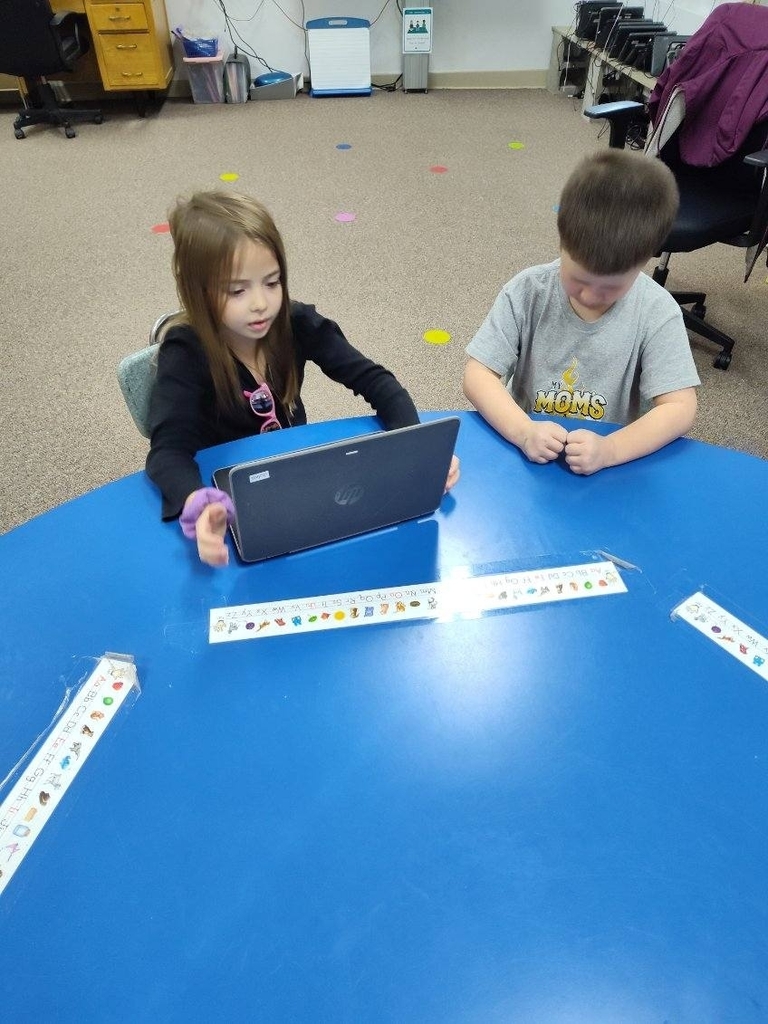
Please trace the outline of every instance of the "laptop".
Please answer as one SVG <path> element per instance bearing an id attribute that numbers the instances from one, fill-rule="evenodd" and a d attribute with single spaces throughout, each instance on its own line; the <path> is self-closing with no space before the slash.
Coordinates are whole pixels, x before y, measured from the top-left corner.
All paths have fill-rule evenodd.
<path id="1" fill-rule="evenodd" d="M 345 539 L 434 513 L 442 498 L 459 427 L 459 417 L 447 417 L 399 429 L 375 433 L 218 469 L 213 475 L 213 485 L 231 496 L 236 515 L 231 530 L 238 553 L 243 562 L 255 562 Z"/>

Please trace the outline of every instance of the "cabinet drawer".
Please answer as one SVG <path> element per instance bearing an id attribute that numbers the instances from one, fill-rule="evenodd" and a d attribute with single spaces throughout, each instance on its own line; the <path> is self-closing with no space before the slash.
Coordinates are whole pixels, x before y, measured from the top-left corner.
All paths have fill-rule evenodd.
<path id="1" fill-rule="evenodd" d="M 102 67 L 110 88 L 121 88 L 136 89 L 149 88 L 164 85 L 158 79 L 156 44 L 148 34 L 125 33 L 118 35 L 99 35 L 98 42 L 102 59 Z"/>
<path id="2" fill-rule="evenodd" d="M 110 3 L 106 4 L 93 4 L 89 6 L 89 22 L 93 30 L 100 32 L 121 32 L 147 30 L 148 26 L 146 11 L 144 5 L 140 3 Z"/>

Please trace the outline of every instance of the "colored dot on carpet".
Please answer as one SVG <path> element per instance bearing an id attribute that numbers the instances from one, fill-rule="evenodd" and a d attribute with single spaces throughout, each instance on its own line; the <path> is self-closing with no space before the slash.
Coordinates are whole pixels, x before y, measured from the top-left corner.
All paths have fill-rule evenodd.
<path id="1" fill-rule="evenodd" d="M 334 219 L 341 223 L 346 223 L 354 221 L 356 218 L 356 214 L 349 212 L 340 212 L 335 215 Z"/>
<path id="2" fill-rule="evenodd" d="M 553 212 L 558 213 L 560 208 L 559 204 L 554 204 L 552 208 Z"/>
<path id="3" fill-rule="evenodd" d="M 517 141 L 510 141 L 508 144 L 508 148 L 515 150 L 519 150 L 525 148 L 525 144 L 521 142 Z"/>
<path id="4" fill-rule="evenodd" d="M 340 143 L 336 145 L 337 150 L 348 150 L 352 148 L 351 144 L 345 143 Z"/>
<path id="5" fill-rule="evenodd" d="M 445 165 L 434 165 L 429 168 L 429 170 L 434 173 L 439 174 L 447 173 L 448 169 Z"/>
<path id="6" fill-rule="evenodd" d="M 228 182 L 233 182 L 239 180 L 239 174 L 234 172 L 225 172 L 219 175 L 221 181 Z"/>
<path id="7" fill-rule="evenodd" d="M 438 329 L 429 329 L 423 335 L 423 340 L 429 344 L 436 345 L 445 345 L 450 341 L 451 337 L 450 333 L 444 330 Z"/>
<path id="8" fill-rule="evenodd" d="M 170 225 L 166 222 L 153 225 L 151 231 L 158 234 L 163 233 L 168 233 L 170 230 Z"/>

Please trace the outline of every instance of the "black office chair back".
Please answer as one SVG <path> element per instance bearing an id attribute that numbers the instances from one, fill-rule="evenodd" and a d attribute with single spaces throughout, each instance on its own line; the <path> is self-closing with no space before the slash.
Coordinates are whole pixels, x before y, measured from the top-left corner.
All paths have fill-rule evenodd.
<path id="1" fill-rule="evenodd" d="M 695 173 L 719 182 L 730 189 L 742 189 L 751 194 L 760 193 L 761 175 L 757 175 L 754 168 L 744 164 L 744 157 L 751 153 L 765 149 L 768 138 L 768 122 L 764 121 L 753 125 L 740 149 L 729 158 L 711 168 L 694 167 Z M 679 135 L 675 132 L 660 150 L 660 157 L 674 172 L 683 171 L 688 167 L 679 156 Z"/>
<path id="2" fill-rule="evenodd" d="M 665 242 L 662 251 L 689 252 L 721 240 L 745 248 L 760 242 L 763 228 L 754 214 L 761 195 L 764 173 L 763 169 L 746 164 L 743 157 L 768 148 L 768 123 L 762 122 L 753 126 L 742 146 L 732 157 L 711 168 L 689 167 L 680 157 L 677 133 L 673 134 L 660 151 L 660 158 L 673 170 L 681 192 L 681 207 L 670 237 Z"/>
<path id="3" fill-rule="evenodd" d="M 74 59 L 82 50 L 75 34 L 60 40 L 52 25 L 54 15 L 49 0 L 0 0 L 0 72 L 24 78 L 40 77 L 59 71 L 72 71 Z"/>

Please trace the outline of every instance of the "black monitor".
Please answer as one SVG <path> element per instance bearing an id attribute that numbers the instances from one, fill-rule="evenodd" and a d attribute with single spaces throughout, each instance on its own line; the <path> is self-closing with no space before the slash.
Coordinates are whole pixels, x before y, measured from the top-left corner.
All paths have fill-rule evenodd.
<path id="1" fill-rule="evenodd" d="M 598 14 L 597 30 L 595 36 L 595 42 L 598 47 L 604 48 L 610 37 L 613 29 L 616 24 L 626 20 L 636 20 L 643 19 L 644 13 L 644 7 L 629 7 L 619 4 L 618 11 L 613 4 L 602 8 Z"/>
<path id="2" fill-rule="evenodd" d="M 586 22 L 583 29 L 582 37 L 596 42 L 597 34 L 601 18 L 610 13 L 615 17 L 622 8 L 622 4 L 618 2 L 614 3 L 609 0 L 605 0 L 598 8 L 587 13 L 586 18 Z"/>
<path id="3" fill-rule="evenodd" d="M 680 47 L 689 39 L 690 35 L 681 35 L 673 33 L 655 35 L 649 52 L 646 56 L 646 61 L 640 69 L 648 72 L 651 76 L 656 77 L 664 70 L 668 62 L 670 51 Z"/>
<path id="4" fill-rule="evenodd" d="M 638 50 L 646 44 L 654 35 L 663 34 L 667 31 L 665 26 L 650 27 L 634 32 L 630 32 L 624 35 L 625 43 L 621 50 L 615 55 L 615 59 L 620 63 L 625 63 L 634 66 L 634 62 L 636 55 L 631 51 Z"/>
<path id="5" fill-rule="evenodd" d="M 576 5 L 577 13 L 575 32 L 576 36 L 583 38 L 590 38 L 585 36 L 585 32 L 590 30 L 591 16 L 597 14 L 602 7 L 610 5 L 604 0 L 582 0 Z"/>
<path id="6" fill-rule="evenodd" d="M 649 29 L 656 31 L 666 31 L 666 26 L 662 23 L 653 21 L 649 19 L 632 19 L 616 24 L 606 47 L 607 54 L 616 59 L 624 48 L 628 35 L 633 32 L 635 33 L 647 31 Z"/>

